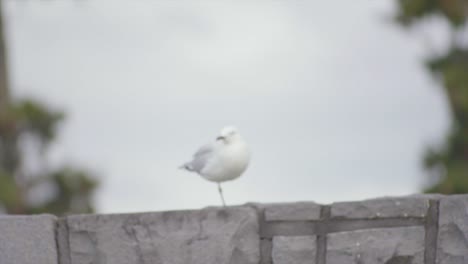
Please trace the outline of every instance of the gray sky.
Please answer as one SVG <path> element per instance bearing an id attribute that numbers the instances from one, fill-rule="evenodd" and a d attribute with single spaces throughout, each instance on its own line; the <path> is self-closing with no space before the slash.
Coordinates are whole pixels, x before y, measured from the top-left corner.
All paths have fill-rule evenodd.
<path id="1" fill-rule="evenodd" d="M 252 164 L 242 178 L 223 186 L 228 204 L 309 200 L 325 203 L 389 195 L 402 195 L 417 192 L 423 186 L 425 178 L 421 163 L 422 155 L 429 145 L 440 142 L 449 125 L 448 110 L 442 93 L 423 69 L 421 61 L 426 51 L 421 39 L 392 25 L 388 20 L 394 10 L 393 1 L 358 0 L 354 1 L 179 1 L 10 1 L 5 3 L 12 80 L 15 96 L 32 95 L 66 111 L 68 116 L 49 158 L 51 164 L 72 163 L 91 168 L 101 176 L 102 185 L 95 200 L 100 212 L 131 212 L 203 207 L 220 203 L 215 185 L 196 176 L 176 169 L 202 144 L 214 139 L 222 125 L 236 125 L 251 145 L 253 156 Z"/>

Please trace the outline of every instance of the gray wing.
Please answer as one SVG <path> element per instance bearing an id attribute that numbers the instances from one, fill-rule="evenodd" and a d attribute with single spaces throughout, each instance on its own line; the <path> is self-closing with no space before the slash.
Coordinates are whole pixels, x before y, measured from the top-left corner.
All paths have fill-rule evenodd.
<path id="1" fill-rule="evenodd" d="M 215 147 L 215 143 L 210 143 L 201 147 L 197 150 L 193 156 L 193 159 L 195 159 L 211 153 L 214 151 Z"/>
<path id="2" fill-rule="evenodd" d="M 205 166 L 207 162 L 213 155 L 213 154 L 216 150 L 217 145 L 216 142 L 212 142 L 214 143 L 207 144 L 201 147 L 197 150 L 193 156 L 192 161 L 189 162 L 183 165 L 183 166 L 186 170 L 193 171 L 198 173 L 202 172 L 201 171 Z"/>

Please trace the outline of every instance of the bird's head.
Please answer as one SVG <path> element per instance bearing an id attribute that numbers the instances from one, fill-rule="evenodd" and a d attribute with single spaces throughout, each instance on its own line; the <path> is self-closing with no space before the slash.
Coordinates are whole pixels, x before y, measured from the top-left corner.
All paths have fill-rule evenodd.
<path id="1" fill-rule="evenodd" d="M 235 140 L 239 138 L 240 136 L 237 129 L 233 126 L 225 126 L 221 131 L 218 137 L 217 136 L 217 140 L 221 140 L 226 143 L 230 143 Z"/>

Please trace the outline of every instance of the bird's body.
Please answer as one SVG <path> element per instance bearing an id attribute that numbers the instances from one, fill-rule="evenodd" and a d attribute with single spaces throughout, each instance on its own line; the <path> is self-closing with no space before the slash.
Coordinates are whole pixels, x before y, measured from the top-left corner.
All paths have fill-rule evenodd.
<path id="1" fill-rule="evenodd" d="M 202 147 L 193 155 L 193 159 L 180 167 L 182 168 L 197 173 L 208 181 L 219 183 L 233 180 L 241 176 L 243 172 L 247 169 L 250 159 L 250 152 L 247 144 L 234 127 L 224 127 L 216 141 Z M 222 197 L 222 191 L 219 185 L 220 193 Z"/>
<path id="2" fill-rule="evenodd" d="M 217 148 L 216 155 L 213 155 L 206 163 L 199 173 L 201 176 L 210 181 L 217 182 L 223 182 L 233 180 L 239 177 L 246 169 L 248 165 L 249 159 L 249 154 L 247 146 L 244 142 L 236 142 L 235 144 L 231 144 L 227 145 Z"/>

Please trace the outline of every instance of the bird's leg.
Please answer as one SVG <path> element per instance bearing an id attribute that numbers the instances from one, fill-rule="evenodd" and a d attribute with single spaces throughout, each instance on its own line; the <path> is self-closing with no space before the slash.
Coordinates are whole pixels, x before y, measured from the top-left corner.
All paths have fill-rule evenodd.
<path id="1" fill-rule="evenodd" d="M 223 207 L 226 207 L 225 201 L 223 196 L 223 192 L 221 186 L 220 182 L 219 184 L 218 182 L 218 190 L 222 201 Z"/>

